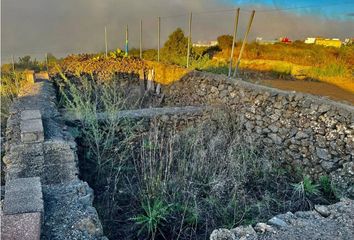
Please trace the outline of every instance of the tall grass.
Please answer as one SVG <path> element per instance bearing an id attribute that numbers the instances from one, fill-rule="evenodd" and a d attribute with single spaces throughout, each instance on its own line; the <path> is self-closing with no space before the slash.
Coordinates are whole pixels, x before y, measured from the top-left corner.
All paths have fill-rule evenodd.
<path id="1" fill-rule="evenodd" d="M 1 77 L 0 91 L 1 103 L 1 125 L 2 133 L 4 132 L 3 131 L 6 127 L 6 121 L 8 117 L 9 112 L 9 108 L 13 101 L 17 96 L 21 87 L 24 83 L 25 82 L 25 78 L 23 72 L 8 70 L 2 68 Z"/>
<path id="2" fill-rule="evenodd" d="M 79 144 L 84 150 L 80 156 L 82 177 L 95 189 L 95 205 L 103 222 L 105 234 L 112 239 L 206 239 L 215 228 L 225 227 L 231 228 L 241 224 L 249 224 L 267 219 L 277 213 L 292 210 L 305 210 L 313 205 L 305 205 L 303 195 L 298 194 L 292 183 L 302 184 L 304 191 L 311 188 L 302 183 L 302 177 L 290 175 L 288 169 L 282 167 L 277 160 L 275 153 L 263 148 L 261 144 L 254 142 L 243 134 L 243 124 L 237 116 L 225 111 L 215 112 L 201 124 L 191 122 L 182 128 L 177 121 L 164 122 L 159 119 L 141 121 L 125 119 L 118 119 L 114 117 L 117 112 L 125 108 L 125 100 L 119 93 L 119 84 L 114 82 L 100 83 L 89 77 L 82 77 L 74 79 L 66 79 L 64 75 L 65 82 L 61 91 L 67 108 L 84 115 L 81 130 L 82 134 L 78 139 Z M 96 114 L 103 111 L 110 113 L 105 121 L 99 120 Z M 312 201 L 312 195 L 306 196 L 305 201 Z"/>

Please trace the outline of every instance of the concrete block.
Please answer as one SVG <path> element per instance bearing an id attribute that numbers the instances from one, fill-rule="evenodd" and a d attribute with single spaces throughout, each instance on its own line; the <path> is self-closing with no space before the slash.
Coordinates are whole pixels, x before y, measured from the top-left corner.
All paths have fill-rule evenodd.
<path id="1" fill-rule="evenodd" d="M 1 239 L 6 240 L 39 240 L 41 233 L 41 225 L 42 213 L 38 212 L 34 213 L 26 213 L 11 215 L 1 215 Z"/>
<path id="2" fill-rule="evenodd" d="M 39 176 L 32 178 L 21 178 L 8 181 L 5 187 L 5 196 L 3 210 L 4 214 L 7 215 L 22 213 L 43 212 L 44 206 L 43 201 L 42 189 Z"/>
<path id="3" fill-rule="evenodd" d="M 20 191 L 23 191 L 28 189 L 32 189 L 38 191 L 42 191 L 40 180 L 40 178 L 38 177 L 33 177 L 29 178 L 21 178 L 12 180 L 6 183 L 5 190 L 8 194 L 8 192 Z"/>
<path id="4" fill-rule="evenodd" d="M 32 83 L 34 84 L 35 82 L 35 72 L 31 70 L 27 70 L 26 72 L 25 70 L 25 74 L 26 80 L 27 82 Z"/>
<path id="5" fill-rule="evenodd" d="M 44 131 L 42 121 L 41 119 L 31 119 L 27 120 L 21 121 L 21 138 L 22 142 L 27 143 L 39 142 L 43 142 L 44 140 Z"/>
<path id="6" fill-rule="evenodd" d="M 34 119 L 41 119 L 41 114 L 39 110 L 25 110 L 21 112 L 21 119 L 22 121 Z"/>
<path id="7" fill-rule="evenodd" d="M 75 164 L 76 163 L 67 163 L 65 164 L 57 164 L 45 165 L 45 170 L 42 176 L 42 181 L 46 184 L 56 184 L 60 183 L 69 182 L 76 179 L 78 175 L 78 169 Z"/>

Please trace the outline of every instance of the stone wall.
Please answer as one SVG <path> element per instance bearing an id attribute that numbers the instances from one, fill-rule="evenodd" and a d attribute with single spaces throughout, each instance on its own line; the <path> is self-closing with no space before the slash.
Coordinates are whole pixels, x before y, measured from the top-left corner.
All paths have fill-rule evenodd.
<path id="1" fill-rule="evenodd" d="M 250 141 L 260 141 L 265 148 L 273 148 L 280 152 L 279 160 L 294 167 L 300 166 L 305 173 L 317 178 L 322 175 L 331 175 L 334 181 L 338 183 L 338 190 L 345 194 L 354 195 L 354 107 L 310 95 L 292 92 L 283 91 L 238 80 L 231 80 L 225 76 L 193 71 L 183 77 L 177 82 L 164 88 L 165 100 L 164 104 L 169 106 L 204 105 L 217 105 L 222 106 L 237 114 L 244 125 L 245 134 L 250 135 Z"/>
<path id="2" fill-rule="evenodd" d="M 86 183 L 78 179 L 78 159 L 76 153 L 76 144 L 64 125 L 56 105 L 56 93 L 53 84 L 47 79 L 38 79 L 34 82 L 30 83 L 22 88 L 18 97 L 11 106 L 6 132 L 5 155 L 3 159 L 6 177 L 5 196 L 1 212 L 6 218 L 1 227 L 4 239 L 44 239 L 105 239 L 100 221 L 96 209 L 92 206 L 93 200 L 93 191 Z M 42 208 L 38 207 L 41 202 Z"/>
<path id="3" fill-rule="evenodd" d="M 80 55 L 71 55 L 67 57 L 60 63 L 61 71 L 68 76 L 75 76 L 87 74 L 88 75 L 93 75 L 98 79 L 104 81 L 116 78 L 122 80 L 122 79 L 133 80 L 139 79 L 139 75 L 144 68 L 145 72 L 149 69 L 155 69 L 155 76 L 154 81 L 158 83 L 166 85 L 179 80 L 182 76 L 191 70 L 175 65 L 165 64 L 160 62 L 143 60 L 135 57 L 127 58 L 123 58 L 119 57 L 115 58 L 110 57 L 108 58 L 98 58 L 93 55 L 85 54 Z M 49 73 L 53 76 L 59 74 L 58 68 L 51 68 Z"/>

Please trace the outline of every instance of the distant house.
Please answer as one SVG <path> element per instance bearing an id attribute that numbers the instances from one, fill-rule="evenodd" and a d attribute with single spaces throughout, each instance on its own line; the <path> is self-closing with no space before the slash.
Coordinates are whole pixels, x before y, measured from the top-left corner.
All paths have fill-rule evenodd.
<path id="1" fill-rule="evenodd" d="M 195 43 L 193 43 L 193 47 L 210 47 L 217 46 L 218 44 L 218 42 L 216 41 L 198 41 Z"/>
<path id="2" fill-rule="evenodd" d="M 354 41 L 354 38 L 350 39 L 351 38 L 346 38 L 344 42 L 344 45 L 352 45 Z"/>
<path id="3" fill-rule="evenodd" d="M 309 37 L 305 39 L 304 43 L 309 44 L 315 44 L 316 39 L 317 38 Z"/>
<path id="4" fill-rule="evenodd" d="M 340 48 L 342 45 L 342 43 L 340 39 L 332 38 L 334 39 L 325 39 L 317 38 L 315 44 L 318 45 L 328 46 Z"/>
<path id="5" fill-rule="evenodd" d="M 284 43 L 289 44 L 293 42 L 289 39 L 291 38 L 285 37 L 281 37 L 280 39 L 279 37 L 279 41 L 282 43 Z"/>
<path id="6" fill-rule="evenodd" d="M 331 39 L 319 38 L 317 38 L 309 37 L 305 39 L 304 43 L 309 44 L 313 44 L 325 46 L 337 47 L 338 48 L 342 46 L 342 43 L 340 39 L 336 38 Z"/>
<path id="7" fill-rule="evenodd" d="M 262 45 L 272 45 L 279 42 L 279 40 L 265 40 L 261 37 L 257 37 L 256 39 L 256 43 Z"/>

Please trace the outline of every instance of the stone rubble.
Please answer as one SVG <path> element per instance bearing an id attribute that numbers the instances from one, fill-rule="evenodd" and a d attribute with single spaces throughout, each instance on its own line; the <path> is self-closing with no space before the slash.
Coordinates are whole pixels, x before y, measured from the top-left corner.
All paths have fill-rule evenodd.
<path id="1" fill-rule="evenodd" d="M 299 166 L 303 169 L 304 173 L 316 179 L 324 175 L 329 175 L 340 196 L 354 197 L 354 106 L 343 104 L 315 96 L 304 94 L 279 90 L 254 84 L 240 80 L 231 79 L 225 76 L 196 71 L 187 74 L 179 81 L 171 85 L 164 87 L 163 91 L 165 95 L 165 106 L 221 106 L 237 114 L 244 124 L 244 129 L 253 141 L 260 141 L 267 148 L 271 148 L 278 152 L 280 161 L 295 168 Z"/>
<path id="2" fill-rule="evenodd" d="M 230 230 L 226 229 L 217 229 L 212 232 L 210 236 L 210 240 L 285 240 L 300 240 L 304 239 L 313 240 L 347 240 L 354 239 L 354 200 L 346 199 L 341 199 L 341 201 L 335 204 L 327 206 L 317 206 L 314 211 L 291 213 L 281 214 L 268 221 L 269 225 L 265 223 L 258 223 L 254 226 L 240 226 Z"/>

